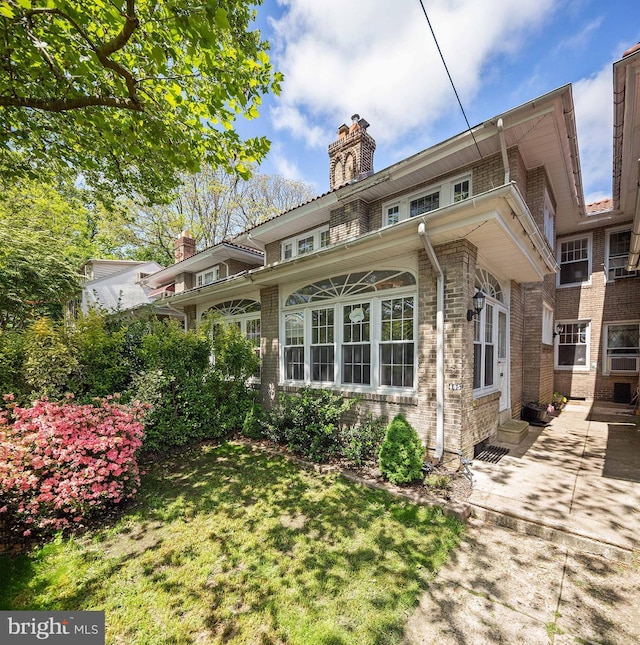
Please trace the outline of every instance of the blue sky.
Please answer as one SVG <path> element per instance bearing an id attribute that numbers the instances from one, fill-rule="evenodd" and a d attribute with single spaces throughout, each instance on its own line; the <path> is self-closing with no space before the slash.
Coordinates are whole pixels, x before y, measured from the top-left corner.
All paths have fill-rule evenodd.
<path id="1" fill-rule="evenodd" d="M 271 60 L 286 75 L 281 96 L 265 98 L 258 120 L 237 123 L 241 136 L 266 135 L 272 142 L 272 149 L 260 170 L 311 183 L 318 194 L 328 191 L 328 145 L 335 139 L 338 125 L 350 122 L 354 112 L 370 122 L 369 132 L 377 142 L 374 165 L 377 171 L 466 129 L 464 118 L 459 109 L 418 0 L 266 0 L 257 8 L 259 29 L 271 45 Z M 640 40 L 640 0 L 423 0 L 471 126 L 564 85 L 572 82 L 584 184 L 587 203 L 611 195 L 612 119 L 612 63 Z"/>

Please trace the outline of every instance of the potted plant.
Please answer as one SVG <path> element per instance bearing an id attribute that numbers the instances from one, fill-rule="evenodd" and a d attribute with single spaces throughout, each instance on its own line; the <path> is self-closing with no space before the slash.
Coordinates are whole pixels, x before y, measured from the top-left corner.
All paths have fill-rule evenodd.
<path id="1" fill-rule="evenodd" d="M 564 396 L 557 392 L 554 391 L 552 404 L 554 408 L 558 411 L 563 409 L 568 401 L 567 397 Z"/>

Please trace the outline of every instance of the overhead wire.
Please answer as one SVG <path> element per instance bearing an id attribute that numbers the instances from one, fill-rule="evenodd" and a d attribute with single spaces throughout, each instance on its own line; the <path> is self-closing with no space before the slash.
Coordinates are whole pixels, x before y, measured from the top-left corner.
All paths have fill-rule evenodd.
<path id="1" fill-rule="evenodd" d="M 418 0 L 421 6 L 442 62 L 455 95 L 469 131 L 480 156 L 481 159 L 483 156 L 473 132 L 458 93 L 447 65 L 430 20 L 428 14 L 424 5 L 423 0 Z"/>

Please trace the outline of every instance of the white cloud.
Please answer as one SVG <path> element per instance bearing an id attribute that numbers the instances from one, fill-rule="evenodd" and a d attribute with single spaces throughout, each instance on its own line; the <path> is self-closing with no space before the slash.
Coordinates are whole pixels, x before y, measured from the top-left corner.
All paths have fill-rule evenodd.
<path id="1" fill-rule="evenodd" d="M 284 16 L 271 23 L 276 33 L 274 56 L 276 65 L 285 75 L 283 93 L 271 116 L 276 128 L 287 130 L 311 147 L 322 147 L 333 137 L 336 127 L 356 111 L 373 125 L 378 143 L 387 143 L 418 128 L 427 129 L 451 109 L 455 99 L 420 4 L 414 0 L 321 0 L 279 0 L 285 8 Z M 503 0 L 489 4 L 484 0 L 435 0 L 427 5 L 430 20 L 450 71 L 463 102 L 471 100 L 480 89 L 483 77 L 490 76 L 492 59 L 499 54 L 517 51 L 527 34 L 538 29 L 550 15 L 557 0 Z M 310 125 L 310 121 L 330 125 L 330 134 L 321 127 Z"/>
<path id="2" fill-rule="evenodd" d="M 573 85 L 573 90 L 582 173 L 586 203 L 590 203 L 611 195 L 613 118 L 612 113 L 612 94 L 613 90 L 612 71 L 612 62 L 603 67 L 600 71 L 589 77 L 580 80 Z"/>

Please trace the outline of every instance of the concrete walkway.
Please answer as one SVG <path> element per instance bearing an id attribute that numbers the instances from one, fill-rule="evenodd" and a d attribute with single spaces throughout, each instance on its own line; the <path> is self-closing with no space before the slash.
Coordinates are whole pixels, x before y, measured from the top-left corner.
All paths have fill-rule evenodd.
<path id="1" fill-rule="evenodd" d="M 528 437 L 518 447 L 510 446 L 510 452 L 496 464 L 473 460 L 474 490 L 469 500 L 474 516 L 506 525 L 528 533 L 569 544 L 591 540 L 602 555 L 628 560 L 634 550 L 640 550 L 640 429 L 634 416 L 627 406 L 601 405 L 595 407 L 588 403 L 577 402 L 570 404 L 544 428 L 531 427 Z"/>
<path id="2" fill-rule="evenodd" d="M 405 645 L 492 645 L 496 643 L 534 645 L 567 645 L 577 643 L 617 645 L 637 645 L 640 641 L 640 466 L 640 432 L 633 416 L 621 414 L 621 408 L 592 409 L 589 404 L 571 404 L 545 428 L 532 428 L 527 439 L 496 464 L 473 461 L 474 490 L 470 499 L 473 515 L 465 538 L 432 582 L 405 627 Z"/>

